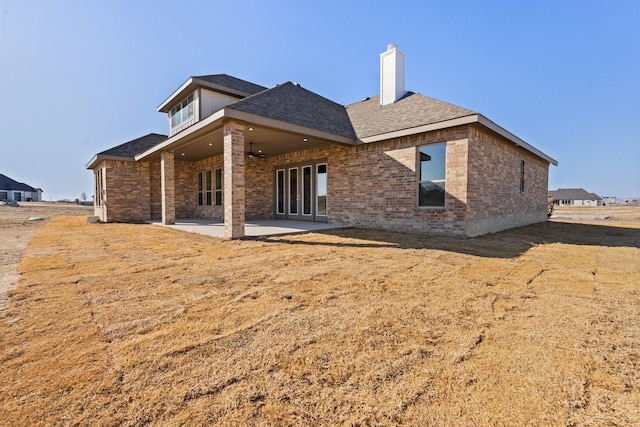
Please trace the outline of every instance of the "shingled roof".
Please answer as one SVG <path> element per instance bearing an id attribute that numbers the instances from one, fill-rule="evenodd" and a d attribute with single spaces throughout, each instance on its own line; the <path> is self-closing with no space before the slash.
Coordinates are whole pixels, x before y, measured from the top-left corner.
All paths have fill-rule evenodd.
<path id="1" fill-rule="evenodd" d="M 268 88 L 225 74 L 212 74 L 214 75 L 193 76 L 194 79 L 199 79 L 213 84 L 231 89 L 251 95 L 263 91 Z"/>
<path id="2" fill-rule="evenodd" d="M 145 151 L 158 144 L 165 141 L 168 137 L 164 135 L 153 133 L 149 134 L 124 143 L 99 153 L 98 156 L 110 156 L 127 157 L 132 159 L 135 155 Z"/>
<path id="3" fill-rule="evenodd" d="M 596 194 L 588 192 L 582 188 L 573 188 L 569 189 L 563 189 L 553 190 L 549 191 L 549 195 L 553 197 L 554 200 L 602 200 L 602 198 Z"/>
<path id="4" fill-rule="evenodd" d="M 330 133 L 355 140 L 356 135 L 345 107 L 291 82 L 286 82 L 226 106 L 225 109 L 241 111 Z"/>
<path id="5" fill-rule="evenodd" d="M 34 192 L 38 191 L 35 188 L 23 183 L 16 181 L 13 179 L 2 174 L 0 174 L 0 190 L 5 191 L 21 191 Z"/>
<path id="6" fill-rule="evenodd" d="M 407 92 L 404 97 L 394 103 L 380 107 L 379 96 L 375 96 L 346 106 L 347 112 L 359 140 L 367 137 L 430 124 L 472 115 L 477 113 L 467 109 L 413 92 Z"/>

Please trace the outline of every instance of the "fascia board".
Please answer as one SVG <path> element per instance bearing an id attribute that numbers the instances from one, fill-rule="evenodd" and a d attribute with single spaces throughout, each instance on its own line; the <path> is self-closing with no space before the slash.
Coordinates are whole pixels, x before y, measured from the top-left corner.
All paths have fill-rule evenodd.
<path id="1" fill-rule="evenodd" d="M 211 89 L 217 92 L 239 97 L 243 98 L 251 95 L 245 92 L 222 86 L 203 80 L 195 78 L 194 77 L 193 82 L 199 84 L 197 85 L 206 88 Z"/>
<path id="2" fill-rule="evenodd" d="M 94 169 L 101 161 L 108 160 L 130 161 L 134 161 L 136 158 L 125 156 L 106 155 L 100 154 L 96 154 L 86 165 L 86 169 Z"/>
<path id="3" fill-rule="evenodd" d="M 359 140 L 365 143 L 370 143 L 395 138 L 412 135 L 420 133 L 443 129 L 458 126 L 474 123 L 478 122 L 478 115 L 471 115 L 463 117 L 444 121 L 395 131 L 362 138 Z"/>
<path id="4" fill-rule="evenodd" d="M 487 128 L 511 141 L 517 146 L 521 147 L 533 154 L 556 166 L 559 165 L 557 161 L 536 148 L 527 143 L 526 142 L 510 132 L 496 124 L 480 114 L 478 122 Z"/>
<path id="5" fill-rule="evenodd" d="M 509 140 L 517 146 L 521 147 L 533 154 L 556 166 L 559 165 L 557 161 L 524 141 L 518 137 L 480 114 L 472 115 L 450 120 L 396 131 L 362 138 L 360 140 L 364 143 L 369 143 L 374 142 L 411 135 L 419 133 L 443 129 L 467 124 L 478 123 Z"/>
<path id="6" fill-rule="evenodd" d="M 182 100 L 185 96 L 184 92 L 190 92 L 190 89 L 194 90 L 199 87 L 210 89 L 216 92 L 242 98 L 249 96 L 250 94 L 223 86 L 218 85 L 207 81 L 192 77 L 191 77 L 175 91 L 161 104 L 157 107 L 157 111 L 166 113 L 169 112 L 169 106 L 175 102 Z"/>
<path id="7" fill-rule="evenodd" d="M 194 79 L 191 77 L 176 90 L 162 103 L 157 107 L 157 112 L 169 112 L 165 109 L 171 102 L 175 100 L 175 98 L 188 88 L 190 85 L 194 83 Z"/>

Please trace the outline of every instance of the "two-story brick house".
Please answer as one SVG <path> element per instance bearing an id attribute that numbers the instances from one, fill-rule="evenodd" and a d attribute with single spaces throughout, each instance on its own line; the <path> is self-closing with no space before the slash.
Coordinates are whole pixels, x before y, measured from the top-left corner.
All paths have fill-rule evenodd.
<path id="1" fill-rule="evenodd" d="M 168 115 L 169 135 L 150 134 L 97 154 L 86 166 L 95 172 L 95 214 L 103 221 L 141 221 L 155 219 L 171 225 L 178 218 L 203 218 L 225 221 L 225 237 L 243 237 L 245 220 L 280 218 L 419 232 L 472 236 L 546 220 L 548 166 L 558 162 L 476 112 L 404 90 L 404 55 L 392 44 L 381 56 L 380 95 L 342 106 L 289 81 L 269 89 L 225 74 L 191 77 L 157 108 Z"/>

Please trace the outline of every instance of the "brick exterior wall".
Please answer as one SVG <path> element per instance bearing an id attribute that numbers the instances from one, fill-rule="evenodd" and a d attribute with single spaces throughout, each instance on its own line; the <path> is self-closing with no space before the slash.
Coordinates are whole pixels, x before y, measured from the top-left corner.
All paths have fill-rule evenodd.
<path id="1" fill-rule="evenodd" d="M 467 127 L 458 127 L 445 130 L 419 134 L 353 147 L 353 152 L 338 159 L 330 158 L 329 167 L 330 222 L 343 223 L 359 227 L 393 229 L 414 232 L 465 235 L 466 199 Z M 444 208 L 417 207 L 418 169 L 418 146 L 447 142 L 446 185 L 447 194 Z"/>
<path id="2" fill-rule="evenodd" d="M 96 207 L 95 212 L 102 221 L 113 222 L 133 222 L 142 221 L 149 218 L 150 212 L 150 166 L 149 162 L 139 162 L 112 160 L 105 160 L 96 168 L 103 168 L 106 185 L 102 208 Z"/>
<path id="3" fill-rule="evenodd" d="M 322 161 L 328 164 L 328 221 L 357 227 L 389 229 L 423 233 L 472 236 L 546 220 L 548 163 L 479 125 L 471 125 L 424 133 L 356 146 L 331 145 L 265 158 L 244 158 L 244 204 L 246 220 L 274 218 L 275 168 Z M 161 218 L 160 163 L 158 159 L 147 162 L 106 161 L 107 221 L 133 221 Z M 193 162 L 174 160 L 176 218 L 204 218 L 224 222 L 223 206 L 197 205 L 197 172 L 211 171 L 215 178 L 215 169 L 223 168 L 224 156 L 221 154 Z M 443 142 L 447 143 L 446 180 L 446 199 L 444 208 L 417 207 L 418 169 L 418 146 Z M 525 190 L 520 192 L 520 166 L 523 159 L 525 163 Z"/>
<path id="4" fill-rule="evenodd" d="M 469 189 L 468 202 L 469 214 L 467 228 L 467 236 L 473 236 L 543 221 L 547 219 L 546 207 L 548 190 L 548 164 L 524 149 L 516 146 L 502 137 L 480 126 L 470 126 L 469 151 Z M 525 163 L 524 191 L 520 191 L 520 169 L 522 159 Z"/>

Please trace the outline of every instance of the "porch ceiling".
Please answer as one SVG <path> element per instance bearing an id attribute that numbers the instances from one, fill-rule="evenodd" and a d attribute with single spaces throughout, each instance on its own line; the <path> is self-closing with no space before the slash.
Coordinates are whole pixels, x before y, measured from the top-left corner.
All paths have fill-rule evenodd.
<path id="1" fill-rule="evenodd" d="M 302 150 L 335 144 L 335 142 L 312 136 L 279 130 L 257 125 L 245 124 L 245 153 L 252 151 L 258 154 L 264 154 L 266 158 Z M 182 144 L 174 146 L 175 160 L 195 161 L 222 154 L 223 150 L 223 128 L 219 127 L 185 138 Z M 250 150 L 250 143 L 254 144 Z"/>

